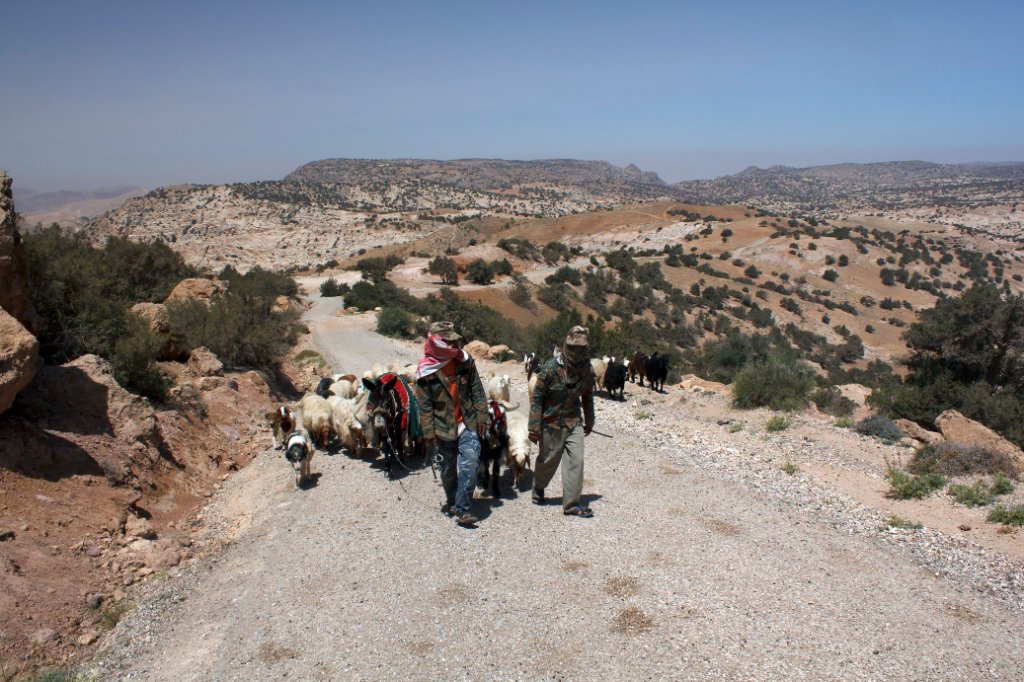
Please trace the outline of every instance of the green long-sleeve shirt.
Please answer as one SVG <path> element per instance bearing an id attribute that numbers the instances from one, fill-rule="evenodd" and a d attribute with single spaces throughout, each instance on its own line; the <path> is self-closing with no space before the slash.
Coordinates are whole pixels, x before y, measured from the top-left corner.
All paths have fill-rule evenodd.
<path id="1" fill-rule="evenodd" d="M 569 374 L 559 358 L 553 358 L 539 368 L 530 411 L 529 428 L 532 433 L 540 433 L 542 426 L 575 427 L 583 419 L 586 425 L 593 426 L 595 417 L 593 396 L 594 388 L 594 379 L 589 367 L 578 377 Z"/>

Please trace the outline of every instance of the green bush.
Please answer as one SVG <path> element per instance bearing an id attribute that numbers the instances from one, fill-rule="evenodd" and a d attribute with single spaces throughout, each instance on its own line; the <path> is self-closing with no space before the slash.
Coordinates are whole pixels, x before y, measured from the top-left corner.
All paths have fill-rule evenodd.
<path id="1" fill-rule="evenodd" d="M 852 400 L 842 395 L 838 388 L 833 386 L 816 389 L 811 398 L 821 412 L 838 418 L 851 416 L 858 405 Z"/>
<path id="2" fill-rule="evenodd" d="M 860 421 L 854 426 L 854 430 L 859 434 L 874 437 L 886 442 L 894 442 L 904 437 L 903 431 L 890 419 L 881 415 L 874 415 Z"/>
<path id="3" fill-rule="evenodd" d="M 1004 495 L 1009 494 L 1015 491 L 1015 486 L 1012 480 L 1006 476 L 1000 473 L 997 473 L 994 478 L 991 488 L 992 495 Z"/>
<path id="4" fill-rule="evenodd" d="M 526 278 L 521 275 L 515 275 L 509 291 L 509 297 L 512 302 L 521 307 L 528 307 L 532 301 L 532 297 L 527 282 Z"/>
<path id="5" fill-rule="evenodd" d="M 167 398 L 167 392 L 172 382 L 161 373 L 154 363 L 154 359 L 160 357 L 168 342 L 167 337 L 150 331 L 148 324 L 143 320 L 133 315 L 129 315 L 126 322 L 126 329 L 124 335 L 116 341 L 110 360 L 113 367 L 115 378 L 120 385 L 137 394 L 158 402 L 164 402 Z"/>
<path id="6" fill-rule="evenodd" d="M 458 270 L 454 260 L 445 256 L 439 256 L 430 261 L 428 268 L 428 272 L 439 277 L 444 285 L 458 285 Z"/>
<path id="7" fill-rule="evenodd" d="M 416 332 L 414 328 L 413 321 L 405 311 L 399 308 L 391 306 L 385 306 L 378 315 L 376 330 L 381 335 L 398 338 L 415 338 Z"/>
<path id="8" fill-rule="evenodd" d="M 467 277 L 473 283 L 480 285 L 488 285 L 493 281 L 495 273 L 491 265 L 482 259 L 478 258 L 471 262 L 467 267 Z"/>
<path id="9" fill-rule="evenodd" d="M 890 466 L 886 474 L 886 478 L 890 484 L 890 489 L 886 495 L 891 498 L 903 500 L 908 499 L 922 499 L 928 496 L 933 492 L 942 488 L 946 485 L 946 479 L 937 473 L 930 473 L 919 475 L 912 475 L 894 467 Z"/>
<path id="10" fill-rule="evenodd" d="M 990 511 L 987 518 L 991 522 L 1000 523 L 1008 525 L 1020 526 L 1024 526 L 1024 505 L 1017 505 L 1008 508 L 1002 505 L 998 505 Z"/>
<path id="11" fill-rule="evenodd" d="M 778 432 L 787 429 L 791 423 L 789 417 L 786 415 L 773 415 L 766 423 L 765 430 L 769 432 Z"/>
<path id="12" fill-rule="evenodd" d="M 752 363 L 743 368 L 736 377 L 733 387 L 734 406 L 745 409 L 760 407 L 770 407 L 775 410 L 791 411 L 804 408 L 815 382 L 813 370 L 805 363 L 780 357 L 773 357 L 766 360 Z"/>
<path id="13" fill-rule="evenodd" d="M 321 283 L 319 291 L 322 297 L 337 297 L 346 295 L 351 288 L 346 283 L 346 285 L 339 284 L 335 278 L 331 277 Z"/>
<path id="14" fill-rule="evenodd" d="M 566 308 L 569 304 L 571 291 L 567 285 L 563 284 L 558 284 L 554 285 L 547 285 L 538 290 L 537 297 L 544 304 L 555 310 L 561 310 Z"/>
<path id="15" fill-rule="evenodd" d="M 988 488 L 981 479 L 971 485 L 957 484 L 950 485 L 948 489 L 948 493 L 955 498 L 957 502 L 966 506 L 971 507 L 984 506 L 989 504 L 995 499 Z"/>

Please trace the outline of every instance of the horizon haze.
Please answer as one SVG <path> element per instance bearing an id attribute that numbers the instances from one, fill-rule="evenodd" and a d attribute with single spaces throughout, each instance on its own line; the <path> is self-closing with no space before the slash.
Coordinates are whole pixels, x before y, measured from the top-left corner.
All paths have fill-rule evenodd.
<path id="1" fill-rule="evenodd" d="M 304 163 L 324 158 L 531 159 L 572 158 L 638 165 L 670 183 L 733 174 L 745 168 L 918 160 L 942 163 L 1024 161 L 1024 94 L 1014 86 L 1024 69 L 1024 46 L 1014 33 L 1024 17 L 1024 7 L 1008 2 L 892 4 L 869 2 L 846 7 L 797 2 L 779 8 L 744 2 L 724 2 L 713 8 L 659 1 L 609 8 L 582 3 L 522 3 L 512 13 L 503 7 L 457 2 L 434 6 L 398 3 L 376 8 L 349 3 L 306 2 L 281 14 L 279 4 L 227 2 L 160 7 L 118 2 L 48 4 L 14 1 L 5 10 L 7 37 L 0 47 L 0 59 L 10 65 L 0 100 L 6 115 L 0 130 L 0 162 L 19 186 L 41 192 L 121 185 L 145 186 L 279 179 Z"/>

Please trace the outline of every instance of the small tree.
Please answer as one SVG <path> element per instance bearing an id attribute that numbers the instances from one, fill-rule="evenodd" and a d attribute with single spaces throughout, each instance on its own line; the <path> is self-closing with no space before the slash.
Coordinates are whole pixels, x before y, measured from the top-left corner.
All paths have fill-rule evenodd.
<path id="1" fill-rule="evenodd" d="M 458 285 L 458 269 L 453 259 L 445 256 L 438 256 L 429 263 L 428 268 L 429 273 L 440 277 L 442 284 L 449 285 Z"/>
<path id="2" fill-rule="evenodd" d="M 822 275 L 825 280 L 831 282 L 835 282 L 838 278 L 838 273 L 836 270 L 829 268 Z"/>
<path id="3" fill-rule="evenodd" d="M 532 300 L 531 294 L 526 279 L 523 275 L 516 274 L 513 278 L 513 282 L 509 294 L 510 299 L 517 305 L 523 307 L 527 307 L 531 304 Z"/>
<path id="4" fill-rule="evenodd" d="M 346 293 L 348 289 L 347 285 L 341 285 L 335 278 L 331 277 L 320 284 L 320 293 L 322 297 L 335 297 L 342 296 Z"/>
<path id="5" fill-rule="evenodd" d="M 471 262 L 467 268 L 467 276 L 470 281 L 479 285 L 488 285 L 493 281 L 494 273 L 492 266 L 482 259 L 478 258 Z"/>

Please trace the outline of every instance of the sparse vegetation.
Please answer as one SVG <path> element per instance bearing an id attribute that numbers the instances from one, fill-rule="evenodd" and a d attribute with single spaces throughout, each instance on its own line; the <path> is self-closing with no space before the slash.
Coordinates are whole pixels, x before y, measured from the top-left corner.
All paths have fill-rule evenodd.
<path id="1" fill-rule="evenodd" d="M 794 475 L 800 471 L 799 467 L 797 466 L 787 459 L 783 466 L 781 468 L 783 472 L 790 476 Z"/>
<path id="2" fill-rule="evenodd" d="M 997 474 L 1016 479 L 1020 473 L 1012 457 L 1005 453 L 1001 453 L 981 447 L 947 442 L 943 442 L 925 446 L 916 451 L 908 466 L 909 470 L 917 473 L 936 472 L 949 476 L 974 475 L 993 475 Z"/>
<path id="3" fill-rule="evenodd" d="M 890 484 L 890 489 L 886 495 L 891 498 L 903 500 L 910 499 L 921 499 L 944 487 L 948 481 L 938 473 L 929 473 L 918 475 L 912 475 L 890 464 L 885 477 Z"/>
<path id="4" fill-rule="evenodd" d="M 908 530 L 919 530 L 923 528 L 922 524 L 905 519 L 897 515 L 891 515 L 887 521 L 887 527 L 892 528 L 896 528 Z"/>
<path id="5" fill-rule="evenodd" d="M 776 356 L 766 360 L 752 363 L 743 368 L 737 375 L 733 386 L 734 406 L 741 408 L 770 407 L 776 410 L 797 410 L 805 406 L 814 384 L 814 372 L 803 362 Z"/>
<path id="6" fill-rule="evenodd" d="M 323 281 L 320 286 L 319 290 L 322 297 L 337 297 L 342 296 L 350 289 L 347 287 L 340 284 L 335 278 L 331 277 Z"/>
<path id="7" fill-rule="evenodd" d="M 987 517 L 988 521 L 1013 526 L 1024 526 L 1024 505 L 1018 505 L 1007 507 L 1002 505 L 998 505 L 990 511 Z"/>
<path id="8" fill-rule="evenodd" d="M 886 442 L 894 442 L 904 437 L 903 431 L 890 419 L 881 415 L 874 415 L 860 421 L 854 426 L 854 430 L 859 434 L 873 437 Z"/>
<path id="9" fill-rule="evenodd" d="M 778 414 L 771 417 L 765 424 L 765 430 L 769 432 L 777 432 L 785 430 L 790 426 L 790 419 L 788 415 Z"/>

